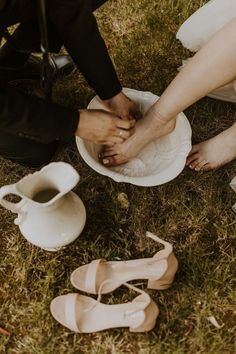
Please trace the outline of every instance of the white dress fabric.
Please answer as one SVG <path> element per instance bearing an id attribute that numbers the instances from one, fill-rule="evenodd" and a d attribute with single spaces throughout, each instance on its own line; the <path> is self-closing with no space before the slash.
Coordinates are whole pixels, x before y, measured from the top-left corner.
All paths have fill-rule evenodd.
<path id="1" fill-rule="evenodd" d="M 186 20 L 177 33 L 176 37 L 180 40 L 184 47 L 194 52 L 198 51 L 213 35 L 236 16 L 236 0 L 211 0 L 206 4 L 198 10 L 190 17 Z"/>

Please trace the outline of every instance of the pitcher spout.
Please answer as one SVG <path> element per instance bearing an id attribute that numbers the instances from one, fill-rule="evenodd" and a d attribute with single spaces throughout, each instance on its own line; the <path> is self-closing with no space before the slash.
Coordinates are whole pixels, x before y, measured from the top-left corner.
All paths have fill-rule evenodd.
<path id="1" fill-rule="evenodd" d="M 24 197 L 37 203 L 42 203 L 45 205 L 50 205 L 73 189 L 79 181 L 80 177 L 78 173 L 70 164 L 63 162 L 54 162 L 44 167 L 39 171 L 29 175 L 25 177 L 17 183 L 16 187 L 20 194 Z"/>

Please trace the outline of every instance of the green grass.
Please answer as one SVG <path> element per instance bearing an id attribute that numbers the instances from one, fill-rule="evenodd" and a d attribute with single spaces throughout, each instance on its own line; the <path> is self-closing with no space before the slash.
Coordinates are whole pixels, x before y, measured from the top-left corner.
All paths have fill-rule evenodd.
<path id="1" fill-rule="evenodd" d="M 163 186 L 151 188 L 143 188 L 125 184 L 119 184 L 97 174 L 88 167 L 79 156 L 73 141 L 56 159 L 71 163 L 81 173 L 81 181 L 75 190 L 85 203 L 88 218 L 85 230 L 77 241 L 59 253 L 48 253 L 27 243 L 13 223 L 14 215 L 4 209 L 0 208 L 1 230 L 0 269 L 0 325 L 12 333 L 10 337 L 0 335 L 0 352 L 11 354 L 124 354 L 128 353 L 153 354 L 231 354 L 235 353 L 236 312 L 235 295 L 235 267 L 236 263 L 235 248 L 236 243 L 235 218 L 232 207 L 236 200 L 236 195 L 228 186 L 235 173 L 235 162 L 215 172 L 196 174 L 187 169 L 175 180 Z M 59 325 L 49 314 L 49 304 L 53 297 L 75 291 L 69 281 L 70 273 L 77 267 L 94 259 L 103 257 L 110 260 L 119 258 L 125 260 L 152 256 L 159 248 L 154 242 L 145 238 L 147 229 L 172 243 L 180 265 L 173 287 L 165 292 L 148 291 L 160 308 L 160 314 L 155 330 L 146 334 L 133 334 L 125 329 L 116 329 L 88 335 L 75 334 Z M 123 85 L 160 94 L 175 75 L 182 59 L 189 56 L 174 37 L 181 23 L 205 1 L 169 0 L 152 1 L 148 0 L 113 0 L 97 13 L 100 25 Z M 235 106 L 204 98 L 185 112 L 192 124 L 194 141 L 200 141 L 216 134 L 235 122 Z M 55 99 L 64 105 L 83 108 L 94 94 L 78 73 L 75 77 L 60 81 L 55 88 Z M 0 169 L 0 186 L 13 183 L 33 170 L 21 167 L 1 158 Z M 133 299 L 134 293 L 124 287 L 103 298 L 106 303 L 117 303 Z M 217 329 L 206 319 L 214 315 L 223 328 Z M 122 203 L 121 192 L 126 195 L 128 203 Z M 136 283 L 145 290 L 146 281 Z"/>

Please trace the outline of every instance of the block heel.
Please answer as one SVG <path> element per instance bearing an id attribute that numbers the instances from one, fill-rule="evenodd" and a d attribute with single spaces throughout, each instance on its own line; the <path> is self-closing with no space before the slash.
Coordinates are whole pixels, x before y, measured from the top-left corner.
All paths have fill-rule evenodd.
<path id="1" fill-rule="evenodd" d="M 150 289 L 161 290 L 165 290 L 171 287 L 172 284 L 174 280 L 174 278 L 178 268 L 178 262 L 173 252 L 168 256 L 167 260 L 168 266 L 166 273 L 160 278 L 156 280 L 152 279 L 149 279 L 148 284 L 148 288 Z"/>
<path id="2" fill-rule="evenodd" d="M 152 331 L 156 324 L 156 320 L 159 314 L 159 309 L 154 301 L 152 300 L 148 307 L 146 308 L 145 313 L 145 320 L 142 325 L 136 328 L 130 328 L 130 332 L 147 332 Z"/>

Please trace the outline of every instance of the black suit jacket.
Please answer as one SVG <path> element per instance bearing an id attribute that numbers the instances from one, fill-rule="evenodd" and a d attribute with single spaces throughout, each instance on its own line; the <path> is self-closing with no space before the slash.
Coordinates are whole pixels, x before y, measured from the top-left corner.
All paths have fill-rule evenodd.
<path id="1" fill-rule="evenodd" d="M 112 63 L 109 56 L 104 42 L 99 32 L 95 18 L 92 11 L 105 2 L 105 0 L 46 0 L 48 21 L 52 25 L 54 30 L 85 77 L 88 82 L 102 99 L 107 99 L 112 97 L 121 91 L 121 87 Z M 14 90 L 9 89 L 4 91 L 0 91 L 0 129 L 12 134 L 47 143 L 59 138 L 69 136 L 74 134 L 79 120 L 79 115 L 78 111 L 66 109 L 55 104 L 44 101 L 38 98 L 30 98 Z M 26 40 L 34 31 L 30 31 L 32 24 L 32 20 L 37 23 L 37 14 L 35 8 L 35 1 L 31 0 L 0 0 L 0 6 L 3 10 L 0 14 L 0 29 L 20 21 L 29 26 L 28 31 L 25 26 Z"/>
<path id="2" fill-rule="evenodd" d="M 0 91 L 0 130 L 7 133 L 18 136 L 41 142 L 46 144 L 56 140 L 72 137 L 75 133 L 79 119 L 79 112 L 76 110 L 68 109 L 36 97 L 30 97 L 20 92 L 13 88 L 9 88 L 5 91 Z"/>
<path id="3" fill-rule="evenodd" d="M 0 10 L 3 10 L 6 5 L 7 1 L 8 0 L 0 0 Z"/>

